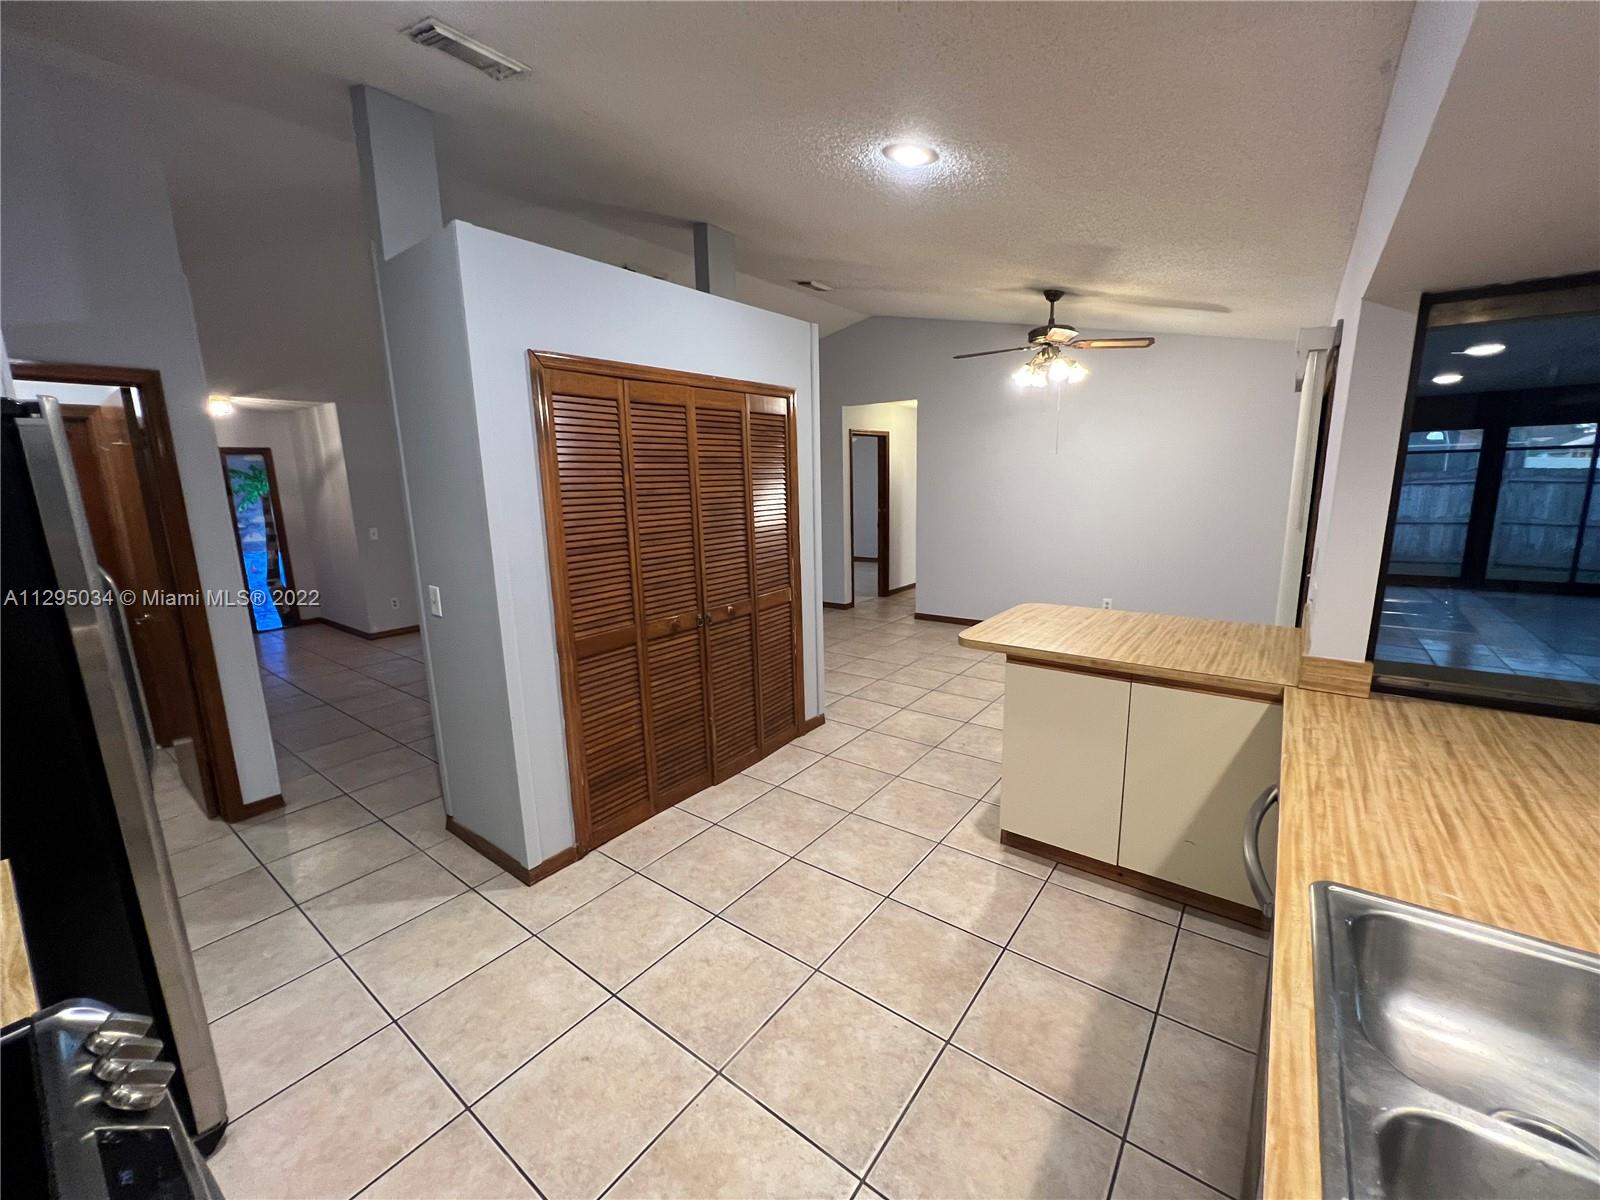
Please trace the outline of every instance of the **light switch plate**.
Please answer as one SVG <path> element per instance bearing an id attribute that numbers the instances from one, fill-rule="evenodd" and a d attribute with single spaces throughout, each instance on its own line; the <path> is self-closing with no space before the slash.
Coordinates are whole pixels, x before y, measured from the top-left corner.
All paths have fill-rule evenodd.
<path id="1" fill-rule="evenodd" d="M 427 585 L 428 607 L 432 616 L 442 618 L 442 600 L 440 590 L 436 585 Z"/>

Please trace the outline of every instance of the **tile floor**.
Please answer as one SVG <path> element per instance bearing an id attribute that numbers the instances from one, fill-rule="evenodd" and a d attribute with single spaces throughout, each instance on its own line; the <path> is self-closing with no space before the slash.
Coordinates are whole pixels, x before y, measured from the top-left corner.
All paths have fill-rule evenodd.
<path id="1" fill-rule="evenodd" d="M 1385 592 L 1375 657 L 1381 662 L 1435 666 L 1589 684 L 1600 684 L 1600 597 L 1488 591 L 1465 589 L 1390 586 Z"/>
<path id="2" fill-rule="evenodd" d="M 443 834 L 415 644 L 362 642 L 317 626 L 261 638 L 261 658 L 292 809 L 232 830 L 197 818 L 168 784 L 161 803 L 234 1121 L 211 1165 L 228 1197 L 959 1196 L 1208 1197 L 1239 1192 L 1266 963 L 1263 935 L 1000 846 L 997 831 L 1004 670 L 995 657 L 958 647 L 955 626 L 912 621 L 912 592 L 825 615 L 827 723 L 745 772 L 687 800 L 530 889 Z"/>

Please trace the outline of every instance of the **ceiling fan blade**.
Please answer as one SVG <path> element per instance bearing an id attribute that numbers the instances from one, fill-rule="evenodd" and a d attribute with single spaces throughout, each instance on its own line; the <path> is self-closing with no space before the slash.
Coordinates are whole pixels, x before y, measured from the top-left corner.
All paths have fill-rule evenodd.
<path id="1" fill-rule="evenodd" d="M 954 355 L 953 359 L 966 359 L 998 354 L 1010 353 L 1025 350 L 1035 349 L 1033 345 L 1016 347 L 995 350 Z"/>
<path id="2" fill-rule="evenodd" d="M 1152 337 L 1139 337 L 1137 338 L 1082 338 L 1072 341 L 1067 348 L 1074 349 L 1146 348 L 1152 346 L 1156 340 Z"/>

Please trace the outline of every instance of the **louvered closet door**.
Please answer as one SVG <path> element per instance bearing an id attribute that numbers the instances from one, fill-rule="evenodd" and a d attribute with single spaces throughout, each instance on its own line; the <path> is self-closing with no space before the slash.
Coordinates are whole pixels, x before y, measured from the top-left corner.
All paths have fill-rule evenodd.
<path id="1" fill-rule="evenodd" d="M 759 686 L 759 735 L 764 750 L 770 750 L 795 735 L 801 715 L 796 660 L 799 641 L 796 563 L 798 554 L 792 436 L 788 401 L 775 397 L 753 396 L 749 397 L 749 448 L 754 551 L 756 627 Z"/>
<path id="2" fill-rule="evenodd" d="M 626 385 L 635 525 L 643 617 L 647 724 L 651 734 L 654 805 L 657 810 L 683 799 L 713 782 L 700 618 L 701 604 L 694 499 L 690 388 L 629 380 Z"/>
<path id="3" fill-rule="evenodd" d="M 746 434 L 746 400 L 742 394 L 702 389 L 693 389 L 697 512 L 701 549 L 701 580 L 707 620 L 705 631 L 714 765 L 719 777 L 745 767 L 762 755 L 759 722 L 751 515 Z"/>
<path id="4" fill-rule="evenodd" d="M 559 538 L 551 539 L 561 561 L 570 624 L 567 631 L 572 690 L 568 700 L 569 743 L 580 762 L 574 783 L 586 793 L 578 805 L 580 815 L 586 802 L 590 844 L 599 843 L 639 822 L 651 813 L 638 599 L 635 590 L 627 477 L 625 473 L 623 383 L 615 378 L 554 370 L 546 376 L 546 395 L 554 452 Z"/>

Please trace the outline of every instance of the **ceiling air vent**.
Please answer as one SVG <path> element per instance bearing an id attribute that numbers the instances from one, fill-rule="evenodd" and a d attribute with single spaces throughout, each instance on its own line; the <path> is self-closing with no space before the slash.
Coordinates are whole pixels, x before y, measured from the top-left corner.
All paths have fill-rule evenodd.
<path id="1" fill-rule="evenodd" d="M 833 290 L 832 286 L 824 282 L 817 280 L 794 280 L 796 285 L 809 290 L 820 293 L 827 293 Z"/>
<path id="2" fill-rule="evenodd" d="M 530 69 L 527 65 L 498 52 L 469 36 L 434 18 L 427 18 L 409 27 L 403 31 L 409 39 L 420 45 L 437 49 L 478 69 L 496 81 L 503 81 L 527 73 Z"/>

